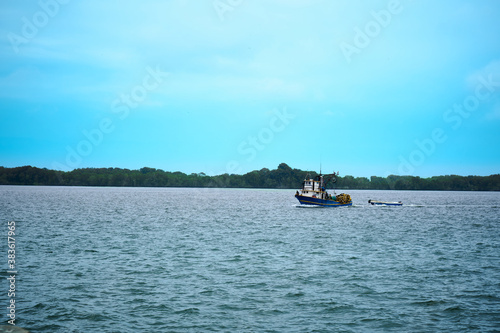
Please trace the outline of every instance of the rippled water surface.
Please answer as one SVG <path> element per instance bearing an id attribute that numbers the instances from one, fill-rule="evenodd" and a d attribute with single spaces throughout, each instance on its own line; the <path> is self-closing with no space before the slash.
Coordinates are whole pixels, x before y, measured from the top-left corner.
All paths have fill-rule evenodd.
<path id="1" fill-rule="evenodd" d="M 353 198 L 354 206 L 339 208 L 298 208 L 293 190 L 35 187 L 5 187 L 0 187 L 0 215 L 4 231 L 2 277 L 7 277 L 7 222 L 16 222 L 17 305 L 16 324 L 35 332 L 400 332 L 499 332 L 500 326 L 500 193 L 464 192 L 347 191 Z M 404 201 L 404 207 L 376 207 L 367 205 L 368 199 Z M 8 285 L 4 281 L 0 301 L 5 325 Z"/>

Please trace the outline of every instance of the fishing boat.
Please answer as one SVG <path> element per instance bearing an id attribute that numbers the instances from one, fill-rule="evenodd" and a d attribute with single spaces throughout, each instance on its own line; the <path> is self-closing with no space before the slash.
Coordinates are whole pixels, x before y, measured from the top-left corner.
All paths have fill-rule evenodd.
<path id="1" fill-rule="evenodd" d="M 387 202 L 381 201 L 369 200 L 368 203 L 372 205 L 390 206 L 401 206 L 403 205 L 402 201 L 396 202 Z"/>
<path id="2" fill-rule="evenodd" d="M 301 190 L 296 192 L 295 196 L 302 205 L 309 205 L 331 207 L 352 206 L 352 201 L 350 195 L 342 193 L 337 195 L 335 193 L 331 194 L 327 192 L 326 185 L 330 182 L 335 183 L 339 172 L 331 174 L 325 175 L 320 174 L 313 179 L 306 176 L 306 178 L 303 182 Z"/>

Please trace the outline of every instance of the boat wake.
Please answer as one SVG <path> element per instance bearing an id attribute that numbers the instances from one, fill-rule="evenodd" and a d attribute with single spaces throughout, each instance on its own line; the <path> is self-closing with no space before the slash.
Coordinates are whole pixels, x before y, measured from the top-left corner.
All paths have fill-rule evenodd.
<path id="1" fill-rule="evenodd" d="M 367 206 L 365 205 L 358 204 L 354 204 L 351 206 L 349 207 L 358 208 L 364 208 Z"/>
<path id="2" fill-rule="evenodd" d="M 295 204 L 291 206 L 294 207 L 299 208 L 312 209 L 325 208 L 324 206 L 314 205 L 307 205 Z"/>

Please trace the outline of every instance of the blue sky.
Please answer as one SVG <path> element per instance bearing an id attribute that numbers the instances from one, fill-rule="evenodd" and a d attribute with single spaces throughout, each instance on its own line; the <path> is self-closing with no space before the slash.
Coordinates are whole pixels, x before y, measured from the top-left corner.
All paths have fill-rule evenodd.
<path id="1" fill-rule="evenodd" d="M 1 2 L 0 7 L 0 165 L 8 167 L 27 165 L 64 170 L 88 167 L 117 167 L 135 169 L 147 166 L 169 171 L 204 172 L 208 174 L 243 173 L 264 167 L 275 169 L 281 161 L 299 169 L 331 171 L 358 176 L 408 174 L 426 177 L 445 174 L 486 175 L 500 173 L 500 2 L 495 0 L 469 1 L 411 1 L 244 0 L 96 1 L 42 0 L 38 2 Z"/>

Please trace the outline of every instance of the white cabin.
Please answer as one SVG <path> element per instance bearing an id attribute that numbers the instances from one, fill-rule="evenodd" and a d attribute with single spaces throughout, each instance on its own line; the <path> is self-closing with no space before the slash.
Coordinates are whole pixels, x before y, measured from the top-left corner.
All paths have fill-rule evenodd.
<path id="1" fill-rule="evenodd" d="M 304 180 L 302 189 L 300 194 L 303 196 L 312 197 L 322 199 L 332 199 L 331 195 L 327 192 L 324 186 L 323 176 L 321 175 L 320 175 L 315 178 L 319 180 L 307 179 Z"/>

